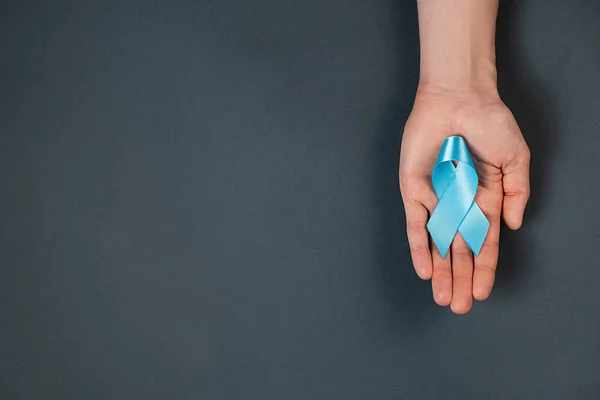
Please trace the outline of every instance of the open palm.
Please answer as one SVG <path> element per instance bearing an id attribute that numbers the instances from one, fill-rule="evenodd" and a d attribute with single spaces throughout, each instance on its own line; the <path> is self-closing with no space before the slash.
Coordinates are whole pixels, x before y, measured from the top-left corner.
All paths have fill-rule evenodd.
<path id="1" fill-rule="evenodd" d="M 413 263 L 417 274 L 423 279 L 431 279 L 434 299 L 439 305 L 450 306 L 453 312 L 460 314 L 468 312 L 472 306 L 472 299 L 485 300 L 490 294 L 494 283 L 498 254 L 501 215 L 509 228 L 518 229 L 521 225 L 524 211 L 529 195 L 529 150 L 512 114 L 496 94 L 473 91 L 451 92 L 438 90 L 428 91 L 421 90 L 417 95 L 413 109 L 405 127 L 402 142 L 399 173 L 401 191 L 406 213 L 407 231 Z M 438 201 L 431 183 L 431 174 L 441 145 L 445 138 L 454 135 L 461 135 L 468 145 L 479 176 L 479 186 L 475 200 L 491 224 L 478 257 L 474 255 L 458 233 L 445 260 L 430 240 L 426 227 L 427 221 Z"/>

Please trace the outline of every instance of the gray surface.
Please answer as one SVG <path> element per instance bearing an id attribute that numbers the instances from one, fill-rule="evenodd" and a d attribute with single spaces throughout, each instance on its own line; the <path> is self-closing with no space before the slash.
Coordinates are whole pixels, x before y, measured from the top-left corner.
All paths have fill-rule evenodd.
<path id="1" fill-rule="evenodd" d="M 533 199 L 522 232 L 503 232 L 499 282 L 491 298 L 462 318 L 434 305 L 428 283 L 419 282 L 410 265 L 396 174 L 396 161 L 402 126 L 409 112 L 418 76 L 418 42 L 415 4 L 411 1 L 374 0 L 286 1 L 264 0 L 251 2 L 119 1 L 2 1 L 0 9 L 0 398 L 7 399 L 596 399 L 600 398 L 600 266 L 597 151 L 600 146 L 600 5 L 594 1 L 539 1 L 504 3 L 500 18 L 499 63 L 502 95 L 514 111 L 533 152 Z"/>

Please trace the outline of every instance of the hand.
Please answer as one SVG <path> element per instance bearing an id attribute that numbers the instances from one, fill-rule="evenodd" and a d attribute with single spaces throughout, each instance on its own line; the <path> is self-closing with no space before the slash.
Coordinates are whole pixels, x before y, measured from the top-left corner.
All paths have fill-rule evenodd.
<path id="1" fill-rule="evenodd" d="M 463 314 L 471 310 L 473 297 L 478 300 L 488 299 L 493 286 L 498 257 L 500 222 L 501 214 L 508 228 L 517 229 L 521 226 L 525 207 L 529 197 L 529 169 L 530 153 L 517 124 L 511 113 L 500 99 L 496 91 L 468 90 L 452 90 L 422 85 L 417 94 L 412 112 L 406 124 L 402 141 L 399 172 L 400 186 L 406 214 L 408 238 L 414 267 L 419 277 L 432 280 L 433 297 L 436 303 L 442 306 L 450 306 L 454 313 Z M 461 135 L 467 143 L 479 176 L 479 186 L 475 200 L 491 224 L 479 256 L 475 256 L 460 235 L 456 235 L 446 259 L 442 258 L 434 243 L 430 242 L 426 224 L 438 201 L 431 183 L 431 174 L 441 145 L 445 138 L 454 135 Z"/>

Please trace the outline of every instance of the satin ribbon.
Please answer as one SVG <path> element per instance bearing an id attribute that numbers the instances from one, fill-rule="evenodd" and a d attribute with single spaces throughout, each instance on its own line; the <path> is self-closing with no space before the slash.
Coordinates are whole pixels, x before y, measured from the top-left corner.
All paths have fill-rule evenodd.
<path id="1" fill-rule="evenodd" d="M 449 248 L 458 231 L 476 256 L 478 255 L 488 231 L 489 223 L 482 211 L 474 200 L 478 185 L 478 176 L 464 139 L 458 136 L 452 136 L 445 139 L 443 143 L 434 167 L 432 175 L 432 185 L 439 200 L 427 224 L 427 228 L 443 258 L 445 258 Z"/>

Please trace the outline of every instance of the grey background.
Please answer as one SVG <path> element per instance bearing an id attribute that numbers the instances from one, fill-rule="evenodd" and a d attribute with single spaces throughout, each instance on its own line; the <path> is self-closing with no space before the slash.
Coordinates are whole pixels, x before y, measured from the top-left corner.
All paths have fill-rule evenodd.
<path id="1" fill-rule="evenodd" d="M 533 152 L 533 197 L 521 232 L 503 232 L 498 283 L 490 299 L 462 318 L 433 304 L 429 283 L 418 281 L 409 261 L 396 167 L 402 127 L 409 112 L 418 78 L 418 33 L 415 2 L 388 0 L 276 1 L 1 1 L 0 11 L 0 399 L 600 399 L 600 265 L 597 150 L 600 146 L 600 3 L 593 1 L 503 1 L 499 19 L 498 52 L 501 93 L 519 122 Z"/>

